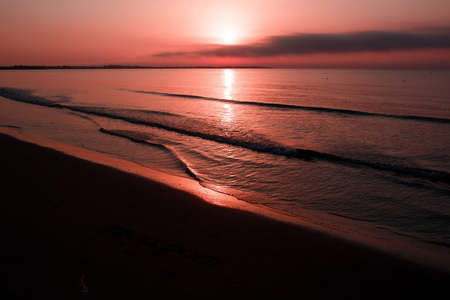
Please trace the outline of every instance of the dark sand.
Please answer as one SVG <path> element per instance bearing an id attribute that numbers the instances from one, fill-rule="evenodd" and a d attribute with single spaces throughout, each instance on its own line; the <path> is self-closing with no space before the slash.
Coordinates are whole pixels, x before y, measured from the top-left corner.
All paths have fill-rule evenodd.
<path id="1" fill-rule="evenodd" d="M 195 196 L 140 177 L 86 161 L 53 150 L 17 140 L 5 135 L 0 135 L 0 275 L 0 299 L 450 299 L 450 273 L 427 268 L 303 227 L 272 220 L 246 212 L 212 205 Z"/>

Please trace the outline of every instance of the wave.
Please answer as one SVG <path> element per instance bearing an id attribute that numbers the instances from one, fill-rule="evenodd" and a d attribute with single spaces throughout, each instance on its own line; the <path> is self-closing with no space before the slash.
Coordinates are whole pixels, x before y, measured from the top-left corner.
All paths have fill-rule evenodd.
<path id="1" fill-rule="evenodd" d="M 126 131 L 120 130 L 108 130 L 104 128 L 99 128 L 100 132 L 107 134 L 124 138 L 134 142 L 163 149 L 171 153 L 175 158 L 179 164 L 184 169 L 186 174 L 190 176 L 195 180 L 200 181 L 197 175 L 192 171 L 184 160 L 172 149 L 165 145 L 151 142 L 146 139 L 145 136 L 138 137 L 135 132 Z"/>
<path id="2" fill-rule="evenodd" d="M 45 106 L 52 107 L 59 107 L 63 105 L 61 105 L 54 102 L 45 98 L 38 96 L 32 95 L 33 90 L 4 87 L 0 87 L 0 96 L 13 100 L 20 102 L 28 103 Z"/>
<path id="3" fill-rule="evenodd" d="M 359 159 L 344 157 L 312 150 L 288 147 L 271 142 L 273 144 L 264 143 L 264 141 L 247 141 L 225 136 L 184 129 L 163 124 L 126 117 L 122 117 L 114 114 L 90 111 L 90 113 L 105 117 L 114 118 L 136 124 L 150 126 L 186 135 L 235 146 L 241 147 L 255 151 L 304 160 L 308 161 L 319 160 L 338 163 L 344 163 L 348 165 L 356 165 L 368 167 L 379 170 L 395 172 L 395 173 L 410 176 L 426 178 L 430 180 L 450 183 L 450 174 L 445 172 L 405 166 L 395 165 L 378 162 L 372 162 Z"/>
<path id="4" fill-rule="evenodd" d="M 23 90 L 7 88 L 0 88 L 0 95 L 13 100 L 23 102 L 57 108 L 62 108 L 81 113 L 125 121 L 134 124 L 154 127 L 173 132 L 194 137 L 244 148 L 260 152 L 308 161 L 318 160 L 336 163 L 345 164 L 348 166 L 362 166 L 403 175 L 424 178 L 428 180 L 450 183 L 450 173 L 445 172 L 378 162 L 367 161 L 365 160 L 345 157 L 313 150 L 287 147 L 276 143 L 254 133 L 250 132 L 243 133 L 239 136 L 230 136 L 224 135 L 223 131 L 219 128 L 209 127 L 209 124 L 187 117 L 170 113 L 154 111 L 129 110 L 97 107 L 81 106 L 73 106 L 57 104 L 41 97 L 32 95 L 29 90 Z M 135 138 L 125 135 L 121 136 L 136 142 L 154 145 L 140 138 Z M 109 131 L 102 129 L 104 133 L 119 135 L 117 131 Z M 195 176 L 183 161 L 191 176 Z M 169 150 L 166 146 L 158 145 Z"/>
<path id="5" fill-rule="evenodd" d="M 230 103 L 241 105 L 247 105 L 271 108 L 282 109 L 300 110 L 325 113 L 356 116 L 371 117 L 378 117 L 396 119 L 408 120 L 446 124 L 450 124 L 450 119 L 420 116 L 410 115 L 401 115 L 377 113 L 345 109 L 321 107 L 304 106 L 285 104 L 261 102 L 246 101 L 232 100 L 217 98 L 194 95 L 186 94 L 179 94 L 150 91 L 143 91 L 127 89 L 119 89 L 125 91 L 171 97 L 186 98 L 190 98 L 194 99 L 219 102 Z"/>
<path id="6" fill-rule="evenodd" d="M 9 128 L 16 129 L 20 129 L 23 127 L 13 125 L 5 124 L 0 124 L 0 127 Z"/>

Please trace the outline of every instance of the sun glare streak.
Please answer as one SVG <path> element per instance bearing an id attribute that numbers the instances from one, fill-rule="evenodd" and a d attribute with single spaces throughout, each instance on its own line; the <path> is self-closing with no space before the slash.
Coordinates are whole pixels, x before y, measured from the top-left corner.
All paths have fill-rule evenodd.
<path id="1" fill-rule="evenodd" d="M 222 107 L 221 111 L 222 126 L 226 132 L 232 132 L 234 128 L 235 124 L 235 113 L 231 104 L 225 103 Z M 225 88 L 224 95 L 224 99 L 230 100 L 232 99 L 231 95 L 233 90 L 234 76 L 234 71 L 231 69 L 224 69 L 222 79 L 223 77 L 223 84 Z"/>
<path id="2" fill-rule="evenodd" d="M 226 135 L 230 135 L 235 129 L 236 124 L 235 121 L 235 113 L 233 107 L 229 104 L 223 104 L 223 110 L 221 114 L 221 120 L 222 126 Z"/>
<path id="3" fill-rule="evenodd" d="M 233 89 L 234 77 L 234 71 L 231 69 L 224 69 L 223 72 L 223 77 L 225 89 L 224 94 L 224 99 L 230 100 L 232 99 L 231 94 Z"/>

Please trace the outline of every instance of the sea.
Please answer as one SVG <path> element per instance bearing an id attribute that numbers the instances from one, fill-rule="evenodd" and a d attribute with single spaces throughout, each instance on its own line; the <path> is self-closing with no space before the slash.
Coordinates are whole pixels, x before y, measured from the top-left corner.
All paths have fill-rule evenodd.
<path id="1" fill-rule="evenodd" d="M 165 173 L 194 180 L 206 188 L 230 195 L 248 203 L 260 205 L 306 219 L 340 231 L 362 232 L 362 228 L 371 228 L 400 237 L 405 237 L 418 243 L 450 249 L 450 70 L 277 69 L 239 68 L 174 69 L 86 69 L 54 70 L 0 70 L 0 126 L 33 136 L 101 153 Z"/>

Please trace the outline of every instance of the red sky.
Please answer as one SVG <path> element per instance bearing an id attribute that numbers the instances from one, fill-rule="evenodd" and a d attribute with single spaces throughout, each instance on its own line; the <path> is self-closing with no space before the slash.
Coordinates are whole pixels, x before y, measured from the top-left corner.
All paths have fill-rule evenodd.
<path id="1" fill-rule="evenodd" d="M 126 64 L 155 66 L 236 65 L 258 65 L 278 67 L 399 67 L 450 68 L 450 0 L 444 0 L 288 0 L 230 0 L 226 1 L 204 0 L 166 0 L 162 1 L 126 0 L 0 0 L 0 65 L 85 65 Z"/>

